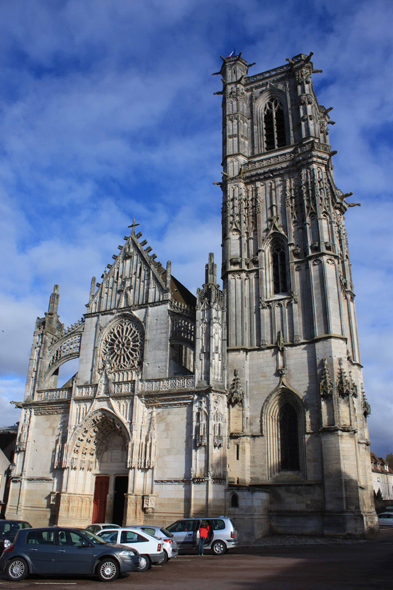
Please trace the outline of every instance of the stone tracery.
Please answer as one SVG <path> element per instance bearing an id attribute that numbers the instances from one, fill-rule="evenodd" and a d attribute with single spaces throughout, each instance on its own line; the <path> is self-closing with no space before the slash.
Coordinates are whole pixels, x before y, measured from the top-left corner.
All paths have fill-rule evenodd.
<path id="1" fill-rule="evenodd" d="M 136 323 L 124 318 L 110 330 L 105 339 L 103 346 L 103 359 L 111 368 L 115 369 L 138 368 L 141 360 L 143 343 L 142 331 Z"/>

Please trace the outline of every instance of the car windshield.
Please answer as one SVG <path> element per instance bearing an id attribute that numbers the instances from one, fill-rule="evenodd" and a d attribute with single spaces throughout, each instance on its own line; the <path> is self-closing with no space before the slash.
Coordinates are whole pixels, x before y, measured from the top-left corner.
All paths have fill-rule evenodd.
<path id="1" fill-rule="evenodd" d="M 106 541 L 102 539 L 102 538 L 91 532 L 84 530 L 83 533 L 89 540 L 90 541 L 95 544 L 106 544 Z"/>

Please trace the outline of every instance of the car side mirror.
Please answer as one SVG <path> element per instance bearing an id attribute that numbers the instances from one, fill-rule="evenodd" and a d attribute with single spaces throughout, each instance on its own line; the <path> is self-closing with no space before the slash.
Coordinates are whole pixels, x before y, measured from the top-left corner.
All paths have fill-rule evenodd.
<path id="1" fill-rule="evenodd" d="M 91 544 L 89 542 L 85 541 L 83 541 L 81 545 L 79 546 L 83 548 L 87 547 L 91 547 Z"/>

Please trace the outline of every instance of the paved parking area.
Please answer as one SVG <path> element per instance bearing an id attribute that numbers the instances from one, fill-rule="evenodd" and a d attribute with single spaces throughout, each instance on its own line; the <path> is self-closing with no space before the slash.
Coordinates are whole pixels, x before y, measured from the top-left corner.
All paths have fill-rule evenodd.
<path id="1" fill-rule="evenodd" d="M 146 573 L 133 573 L 105 586 L 113 590 L 126 590 L 135 588 L 145 590 L 324 590 L 393 590 L 393 531 L 383 530 L 378 538 L 370 541 L 338 544 L 316 545 L 267 546 L 236 550 L 219 557 L 208 554 L 202 557 L 194 554 L 183 555 L 163 566 L 155 566 Z M 73 577 L 52 579 L 34 576 L 16 584 L 7 581 L 0 574 L 0 590 L 23 589 L 83 590 L 103 585 L 99 580 Z"/>

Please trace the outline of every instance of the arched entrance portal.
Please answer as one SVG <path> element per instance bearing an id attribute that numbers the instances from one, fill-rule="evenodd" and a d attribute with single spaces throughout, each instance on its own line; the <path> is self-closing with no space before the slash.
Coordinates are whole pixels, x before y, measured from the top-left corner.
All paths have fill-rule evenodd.
<path id="1" fill-rule="evenodd" d="M 125 496 L 128 490 L 127 450 L 129 439 L 129 434 L 125 425 L 114 413 L 104 410 L 99 410 L 87 419 L 77 429 L 70 442 L 70 452 L 67 459 L 68 476 L 65 480 L 65 488 L 61 494 L 58 524 L 62 525 L 72 523 L 76 526 L 85 526 L 93 522 L 113 522 L 121 525 L 125 520 Z"/>
<path id="2" fill-rule="evenodd" d="M 125 496 L 128 489 L 127 451 L 125 438 L 117 431 L 113 431 L 102 443 L 97 451 L 95 470 L 95 484 L 93 504 L 93 518 L 92 522 L 102 522 L 109 521 L 115 524 L 123 525 L 124 514 Z"/>

